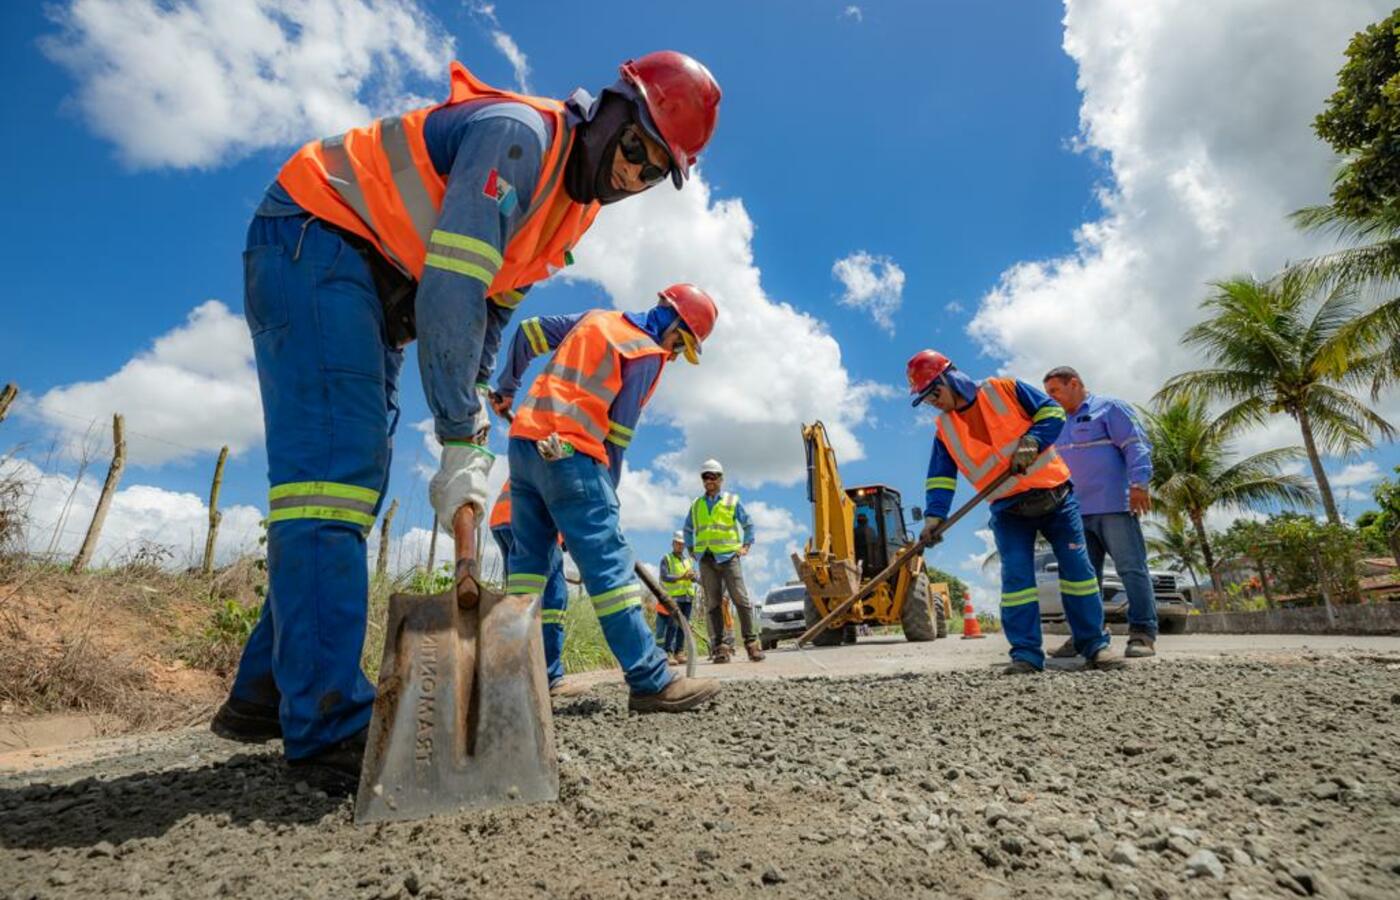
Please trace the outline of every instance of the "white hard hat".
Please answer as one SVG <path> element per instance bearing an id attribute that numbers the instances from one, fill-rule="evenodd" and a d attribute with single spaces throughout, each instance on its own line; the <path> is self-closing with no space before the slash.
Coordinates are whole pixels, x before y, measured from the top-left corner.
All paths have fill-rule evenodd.
<path id="1" fill-rule="evenodd" d="M 701 474 L 712 473 L 723 475 L 724 471 L 720 462 L 717 459 L 711 458 L 705 461 L 701 466 L 700 471 Z"/>
<path id="2" fill-rule="evenodd" d="M 675 542 L 684 543 L 684 535 L 683 531 L 679 531 L 674 532 L 672 540 Z"/>

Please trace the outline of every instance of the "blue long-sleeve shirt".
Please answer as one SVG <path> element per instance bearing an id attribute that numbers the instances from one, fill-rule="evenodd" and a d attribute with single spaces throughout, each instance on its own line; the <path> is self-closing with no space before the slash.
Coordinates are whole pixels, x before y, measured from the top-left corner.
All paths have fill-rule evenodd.
<path id="1" fill-rule="evenodd" d="M 1065 416 L 1062 407 L 1037 387 L 1020 380 L 1015 380 L 1015 396 L 1021 407 L 1032 420 L 1028 434 L 1036 439 L 1042 449 L 1054 443 L 1064 425 Z M 925 516 L 946 518 L 954 496 L 958 472 L 954 459 L 940 437 L 936 436 L 933 445 L 925 485 L 926 489 Z M 991 508 L 995 512 L 1015 501 L 1014 496 L 994 501 Z"/>
<path id="2" fill-rule="evenodd" d="M 742 535 L 742 546 L 748 548 L 754 543 L 755 534 L 752 522 L 743 505 L 742 500 L 737 500 L 735 508 L 735 521 L 740 527 Z M 692 509 L 688 511 L 683 530 L 684 542 L 688 553 L 694 555 L 695 526 Z M 701 496 L 711 512 L 723 495 L 722 491 L 712 496 L 707 494 Z M 731 553 L 713 554 L 717 563 L 724 563 L 737 554 Z"/>
<path id="3" fill-rule="evenodd" d="M 1082 513 L 1086 515 L 1129 512 L 1128 495 L 1130 485 L 1147 486 L 1152 478 L 1151 445 L 1137 417 L 1128 405 L 1116 399 L 1090 394 L 1067 420 L 1054 445 L 1070 469 Z"/>
<path id="4" fill-rule="evenodd" d="M 635 429 L 647 396 L 661 369 L 663 358 L 657 354 L 638 358 L 623 359 L 621 367 L 621 386 L 609 410 L 610 434 L 604 445 L 608 455 L 610 474 L 615 487 L 619 482 L 623 457 L 631 438 L 617 436 L 619 431 L 624 435 L 631 435 Z M 505 365 L 497 380 L 496 391 L 505 396 L 514 396 L 519 389 L 522 378 L 533 359 L 556 349 L 566 336 L 587 313 L 569 315 L 537 316 L 522 320 L 513 336 Z M 627 313 L 626 317 L 635 325 L 642 327 L 643 315 Z"/>

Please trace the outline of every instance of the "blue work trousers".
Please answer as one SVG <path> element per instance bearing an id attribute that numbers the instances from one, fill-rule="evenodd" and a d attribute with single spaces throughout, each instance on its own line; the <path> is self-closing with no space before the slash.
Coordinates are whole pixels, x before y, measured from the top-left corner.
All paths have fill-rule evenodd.
<path id="1" fill-rule="evenodd" d="M 1115 571 L 1122 582 L 1128 598 L 1128 620 L 1130 633 L 1145 635 L 1154 640 L 1159 632 L 1154 591 L 1148 567 L 1145 540 L 1138 517 L 1128 512 L 1084 515 L 1083 522 L 1090 561 L 1098 575 L 1101 591 L 1105 553 L 1113 560 Z"/>
<path id="2" fill-rule="evenodd" d="M 245 315 L 252 335 L 265 424 L 270 491 L 267 553 L 269 589 L 260 617 L 244 649 L 231 693 L 237 699 L 278 708 L 287 758 L 306 757 L 363 729 L 369 723 L 374 690 L 359 666 L 366 628 L 368 585 L 366 534 L 376 519 L 388 481 L 392 436 L 398 419 L 397 382 L 403 353 L 385 344 L 383 312 L 366 261 L 340 235 L 302 214 L 253 217 L 245 255 Z"/>
<path id="3" fill-rule="evenodd" d="M 990 524 L 1001 560 L 1002 574 L 1001 618 L 1003 630 L 1011 646 L 1010 656 L 1040 668 L 1044 666 L 1040 612 L 1034 562 L 1036 537 L 1039 533 L 1049 541 L 1058 563 L 1059 589 L 1065 614 L 1077 652 L 1087 660 L 1109 645 L 1109 636 L 1104 633 L 1104 615 L 1095 571 L 1090 562 L 1077 500 L 1071 492 L 1054 511 L 1041 516 L 1018 516 L 1004 510 L 992 514 Z"/>
<path id="4" fill-rule="evenodd" d="M 556 461 L 544 461 L 531 440 L 511 438 L 508 453 L 511 474 L 512 530 L 515 541 L 509 564 L 508 594 L 542 593 L 549 574 L 559 563 L 561 552 L 556 536 L 561 534 L 579 571 L 607 641 L 634 695 L 659 693 L 672 679 L 665 656 L 647 624 L 641 603 L 641 587 L 635 578 L 633 553 L 621 533 L 618 500 L 607 466 L 581 452 Z"/>
<path id="5" fill-rule="evenodd" d="M 675 615 L 664 616 L 657 614 L 657 639 L 663 650 L 669 653 L 676 653 L 685 650 L 684 627 Z M 693 599 L 673 598 L 687 620 L 690 618 L 693 606 Z"/>
<path id="6" fill-rule="evenodd" d="M 565 618 L 568 602 L 567 587 L 560 553 L 558 565 L 549 572 L 542 596 L 542 635 L 548 679 L 552 686 L 565 676 L 562 656 L 565 640 Z M 502 526 L 491 529 L 506 568 L 506 581 L 509 575 L 509 562 L 514 546 L 513 532 L 511 526 Z"/>

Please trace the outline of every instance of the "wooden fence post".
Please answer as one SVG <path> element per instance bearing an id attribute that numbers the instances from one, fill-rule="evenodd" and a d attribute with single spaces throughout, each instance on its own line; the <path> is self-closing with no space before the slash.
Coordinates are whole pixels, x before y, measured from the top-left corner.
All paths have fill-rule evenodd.
<path id="1" fill-rule="evenodd" d="M 376 568 L 376 578 L 380 579 L 384 578 L 387 572 L 389 543 L 391 524 L 396 512 L 398 503 L 396 498 L 391 503 L 382 520 Z"/>
<path id="2" fill-rule="evenodd" d="M 113 420 L 114 453 L 112 461 L 97 504 L 82 545 L 71 566 L 71 572 L 78 573 L 85 569 L 93 556 L 111 501 L 121 477 L 125 462 L 126 450 L 123 427 L 123 415 L 115 414 Z"/>
<path id="3" fill-rule="evenodd" d="M 202 573 L 208 577 L 212 572 L 217 532 L 221 521 L 221 513 L 218 509 L 218 503 L 224 467 L 230 450 L 226 445 L 221 448 L 216 465 L 211 486 L 209 501 L 209 523 L 202 566 Z"/>
<path id="4" fill-rule="evenodd" d="M 13 383 L 8 383 L 0 392 L 0 421 L 4 420 L 10 406 L 18 394 L 18 387 Z"/>

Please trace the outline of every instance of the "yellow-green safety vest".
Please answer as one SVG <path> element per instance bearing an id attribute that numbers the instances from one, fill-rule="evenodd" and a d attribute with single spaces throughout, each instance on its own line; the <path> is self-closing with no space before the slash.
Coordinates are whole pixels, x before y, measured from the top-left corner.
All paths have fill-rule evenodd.
<path id="1" fill-rule="evenodd" d="M 737 494 L 723 493 L 711 510 L 703 495 L 694 502 L 691 513 L 694 530 L 694 553 L 698 557 L 709 551 L 717 556 L 736 552 L 742 548 L 742 533 L 736 518 L 736 512 L 739 501 Z"/>
<path id="2" fill-rule="evenodd" d="M 683 576 L 690 572 L 693 564 L 689 558 L 679 557 L 672 553 L 668 553 L 664 559 L 667 570 L 666 574 L 670 577 Z M 688 599 L 694 596 L 695 583 L 687 578 L 675 581 L 667 582 L 666 589 L 669 596 Z"/>

